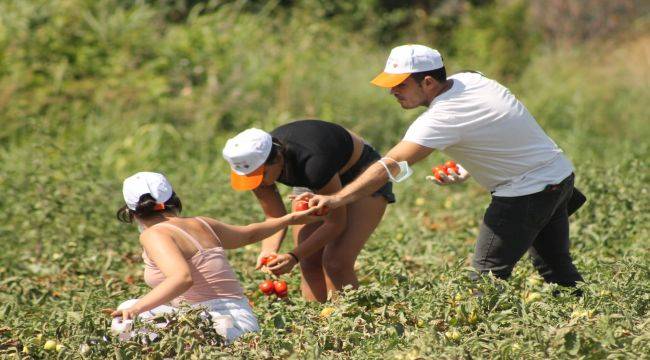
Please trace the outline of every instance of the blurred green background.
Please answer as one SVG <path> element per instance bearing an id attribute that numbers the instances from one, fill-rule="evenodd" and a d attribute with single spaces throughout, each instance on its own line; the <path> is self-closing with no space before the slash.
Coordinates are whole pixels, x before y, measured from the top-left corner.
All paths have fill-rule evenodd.
<path id="1" fill-rule="evenodd" d="M 370 79 L 382 70 L 391 47 L 406 43 L 421 43 L 441 50 L 450 74 L 463 69 L 479 70 L 512 89 L 577 167 L 577 183 L 591 200 L 578 217 L 572 233 L 579 236 L 577 261 L 594 283 L 600 260 L 630 259 L 628 266 L 648 274 L 648 158 L 650 79 L 650 27 L 648 2 L 639 0 L 547 1 L 503 0 L 387 0 L 169 1 L 81 0 L 31 1 L 5 0 L 0 3 L 0 212 L 4 219 L 0 224 L 0 293 L 2 321 L 15 330 L 4 338 L 28 340 L 37 333 L 52 333 L 53 315 L 79 308 L 82 295 L 92 299 L 93 308 L 112 306 L 124 296 L 141 294 L 145 288 L 123 283 L 113 299 L 111 287 L 79 280 L 79 276 L 119 281 L 129 274 L 141 281 L 136 231 L 114 220 L 114 212 L 122 204 L 121 181 L 135 171 L 159 171 L 167 175 L 183 200 L 187 215 L 209 215 L 227 222 L 246 223 L 263 219 L 261 212 L 250 193 L 236 193 L 229 188 L 228 168 L 220 153 L 227 138 L 252 125 L 266 130 L 295 119 L 318 118 L 346 125 L 383 151 L 400 139 L 408 125 L 424 108 L 404 112 L 386 91 L 369 85 Z M 490 198 L 474 183 L 454 189 L 431 188 L 423 179 L 431 165 L 445 158 L 438 153 L 416 167 L 416 175 L 407 184 L 395 186 L 398 199 L 359 260 L 368 263 L 387 258 L 386 274 L 406 257 L 419 255 L 428 272 L 460 273 L 439 266 L 456 261 L 467 263 L 482 211 Z M 252 271 L 256 247 L 231 252 L 231 260 L 251 293 L 260 275 Z M 638 293 L 648 288 L 648 280 L 628 284 Z M 630 316 L 647 317 L 647 304 L 633 311 Z M 399 350 L 400 341 L 377 346 Z M 360 270 L 375 281 L 374 270 Z"/>

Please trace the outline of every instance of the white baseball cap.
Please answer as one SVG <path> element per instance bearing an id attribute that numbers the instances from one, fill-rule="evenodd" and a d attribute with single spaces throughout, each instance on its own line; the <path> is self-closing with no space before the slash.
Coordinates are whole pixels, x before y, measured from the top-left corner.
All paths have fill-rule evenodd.
<path id="1" fill-rule="evenodd" d="M 256 188 L 261 184 L 264 174 L 264 166 L 272 147 L 272 138 L 270 134 L 260 129 L 252 128 L 240 133 L 227 141 L 225 146 L 222 152 L 223 156 L 229 163 L 231 168 L 231 184 L 234 189 L 239 190 L 251 190 Z"/>
<path id="2" fill-rule="evenodd" d="M 152 172 L 139 172 L 124 180 L 123 185 L 123 194 L 127 207 L 132 210 L 135 210 L 139 201 L 141 196 L 145 194 L 149 194 L 159 203 L 164 203 L 172 197 L 173 191 L 172 186 L 163 174 Z"/>
<path id="3" fill-rule="evenodd" d="M 411 73 L 430 71 L 444 67 L 441 54 L 436 50 L 422 45 L 402 45 L 392 49 L 387 61 L 384 71 L 373 79 L 371 83 L 380 87 L 391 88 L 401 83 L 408 78 Z"/>

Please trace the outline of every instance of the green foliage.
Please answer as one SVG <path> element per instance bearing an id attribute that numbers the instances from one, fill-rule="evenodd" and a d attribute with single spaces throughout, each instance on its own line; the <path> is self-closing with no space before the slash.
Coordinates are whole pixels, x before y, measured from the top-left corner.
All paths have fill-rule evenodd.
<path id="1" fill-rule="evenodd" d="M 145 293 L 136 229 L 115 220 L 115 211 L 121 205 L 120 180 L 138 170 L 155 170 L 167 174 L 183 201 L 186 215 L 206 215 L 239 225 L 263 218 L 250 193 L 236 193 L 229 188 L 227 166 L 219 155 L 226 138 L 252 124 L 266 129 L 300 117 L 318 117 L 347 125 L 384 150 L 397 141 L 418 111 L 402 111 L 390 96 L 367 83 L 382 68 L 390 47 L 375 45 L 370 27 L 351 32 L 334 13 L 324 17 L 306 2 L 294 6 L 254 3 L 254 12 L 243 2 L 205 3 L 170 21 L 177 2 L 158 7 L 152 2 L 62 0 L 58 1 L 0 1 L 0 186 L 2 190 L 0 234 L 0 356 L 12 358 L 252 358 L 570 358 L 644 358 L 650 345 L 648 314 L 650 299 L 648 173 L 647 78 L 647 30 L 613 42 L 586 44 L 570 51 L 534 51 L 535 31 L 517 33 L 517 27 L 527 23 L 524 2 L 474 7 L 458 19 L 459 31 L 421 36 L 425 39 L 453 38 L 445 59 L 451 68 L 476 68 L 504 79 L 576 165 L 577 185 L 590 199 L 572 220 L 573 255 L 586 280 L 580 300 L 540 282 L 527 260 L 522 261 L 509 281 L 488 280 L 472 285 L 466 275 L 487 194 L 474 183 L 451 188 L 431 188 L 423 179 L 432 164 L 445 158 L 438 153 L 415 167 L 416 177 L 395 187 L 398 199 L 357 260 L 362 287 L 319 305 L 299 299 L 297 271 L 288 277 L 290 301 L 271 301 L 257 293 L 257 284 L 265 276 L 252 268 L 258 249 L 256 245 L 228 252 L 263 328 L 230 346 L 213 345 L 207 326 L 192 312 L 154 343 L 119 342 L 108 330 L 110 321 L 98 311 Z M 43 349 L 48 339 L 64 346 L 60 351 Z M 356 9 L 378 3 L 359 2 Z M 503 40 L 514 32 L 512 44 Z"/>
<path id="2" fill-rule="evenodd" d="M 511 81 L 523 72 L 534 55 L 538 42 L 528 16 L 528 8 L 526 0 L 516 1 L 498 1 L 491 5 L 471 9 L 459 28 L 453 35 L 453 43 L 452 54 L 456 56 L 460 69 L 479 69 L 490 76 Z"/>

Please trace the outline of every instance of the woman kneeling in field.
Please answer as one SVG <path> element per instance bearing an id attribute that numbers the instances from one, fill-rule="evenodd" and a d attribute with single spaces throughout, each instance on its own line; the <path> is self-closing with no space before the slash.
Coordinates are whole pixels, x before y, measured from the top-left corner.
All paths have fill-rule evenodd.
<path id="1" fill-rule="evenodd" d="M 149 293 L 138 299 L 129 300 L 121 304 L 111 315 L 122 319 L 114 319 L 113 330 L 120 332 L 124 327 L 122 321 L 132 319 L 137 316 L 143 319 L 151 318 L 161 313 L 177 311 L 176 307 L 182 302 L 195 306 L 204 306 L 213 318 L 224 320 L 229 326 L 215 328 L 230 342 L 246 332 L 255 332 L 259 330 L 258 322 L 250 307 L 241 285 L 227 259 L 224 250 L 236 248 L 262 240 L 292 224 L 308 219 L 309 210 L 245 226 L 229 225 L 207 217 L 178 217 L 182 209 L 181 201 L 174 192 L 171 185 L 161 173 L 141 172 L 126 179 L 123 185 L 123 194 L 126 205 L 117 212 L 118 220 L 128 223 L 136 222 L 141 232 L 140 242 L 144 250 L 142 256 L 145 264 L 144 281 L 153 288 Z"/>

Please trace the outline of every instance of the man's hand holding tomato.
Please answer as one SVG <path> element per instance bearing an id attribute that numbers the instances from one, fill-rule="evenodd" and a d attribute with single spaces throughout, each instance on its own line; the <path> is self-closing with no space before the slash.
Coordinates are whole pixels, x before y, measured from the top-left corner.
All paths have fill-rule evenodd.
<path id="1" fill-rule="evenodd" d="M 456 163 L 452 161 L 448 161 L 443 165 L 437 166 L 432 169 L 434 176 L 427 176 L 426 179 L 438 185 L 442 186 L 454 184 L 458 184 L 466 181 L 471 175 L 461 165 Z"/>
<path id="2" fill-rule="evenodd" d="M 310 192 L 306 192 L 299 195 L 290 195 L 289 197 L 292 201 L 292 208 L 294 212 L 301 212 L 308 211 L 312 215 L 308 218 L 313 222 L 318 221 L 323 221 L 322 217 L 328 215 L 330 208 L 327 206 L 316 206 L 312 204 L 311 199 L 315 197 L 319 197 L 322 195 L 316 195 Z"/>
<path id="3" fill-rule="evenodd" d="M 306 193 L 305 195 L 309 196 L 308 200 L 308 204 L 310 209 L 315 208 L 318 212 L 323 211 L 328 211 L 339 207 L 345 204 L 340 197 L 335 194 L 325 195 Z"/>

